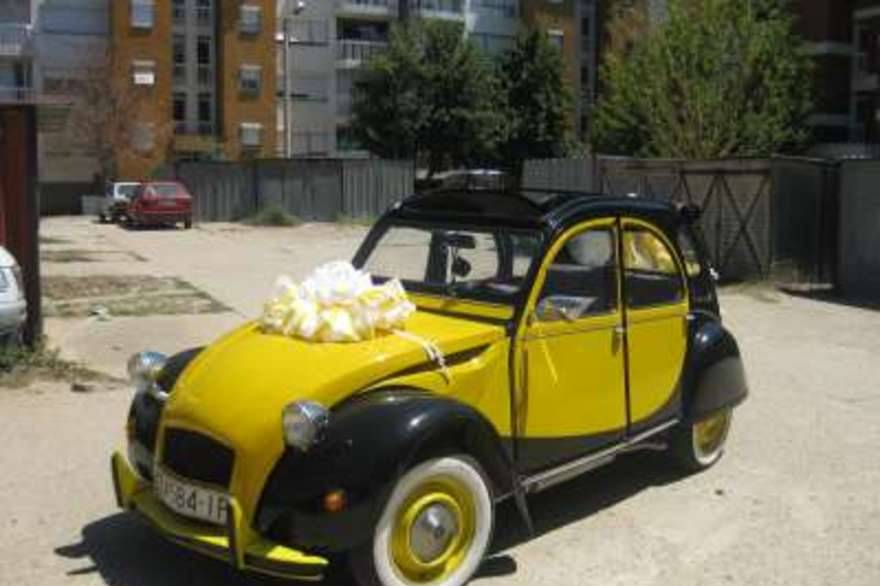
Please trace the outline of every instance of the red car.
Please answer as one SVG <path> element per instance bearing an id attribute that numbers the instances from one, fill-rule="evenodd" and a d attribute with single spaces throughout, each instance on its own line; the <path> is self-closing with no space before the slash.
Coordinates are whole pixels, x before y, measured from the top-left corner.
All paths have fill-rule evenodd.
<path id="1" fill-rule="evenodd" d="M 188 230 L 192 225 L 192 197 L 184 186 L 177 182 L 144 182 L 136 191 L 129 204 L 127 216 L 129 226 L 156 225 L 174 225 L 179 222 Z"/>

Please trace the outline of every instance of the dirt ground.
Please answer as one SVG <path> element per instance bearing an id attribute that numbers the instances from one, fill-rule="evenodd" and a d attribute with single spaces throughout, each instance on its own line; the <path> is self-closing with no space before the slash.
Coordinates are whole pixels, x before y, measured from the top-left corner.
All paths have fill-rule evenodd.
<path id="1" fill-rule="evenodd" d="M 528 541 L 509 506 L 500 508 L 494 555 L 484 566 L 476 584 L 609 585 L 880 585 L 880 450 L 880 360 L 880 312 L 792 296 L 764 289 L 742 288 L 723 294 L 724 318 L 741 343 L 753 395 L 736 414 L 727 455 L 707 473 L 683 478 L 672 473 L 654 453 L 636 455 L 529 499 L 539 535 Z M 121 443 L 130 394 L 125 388 L 73 394 L 66 383 L 40 383 L 23 390 L 0 390 L 0 584 L 47 585 L 179 586 L 201 584 L 282 584 L 255 576 L 239 575 L 223 565 L 168 544 L 132 517 L 115 511 L 108 462 L 109 452 Z M 258 311 L 279 272 L 298 278 L 321 261 L 351 257 L 364 228 L 316 225 L 277 230 L 217 224 L 189 231 L 128 231 L 79 219 L 44 220 L 41 229 L 56 262 L 44 263 L 46 276 L 148 276 L 179 279 L 231 310 L 218 313 L 120 316 L 110 315 L 48 319 L 48 331 L 66 356 L 121 377 L 129 353 L 146 348 L 169 351 L 209 341 Z M 330 582 L 347 584 L 344 574 Z"/>

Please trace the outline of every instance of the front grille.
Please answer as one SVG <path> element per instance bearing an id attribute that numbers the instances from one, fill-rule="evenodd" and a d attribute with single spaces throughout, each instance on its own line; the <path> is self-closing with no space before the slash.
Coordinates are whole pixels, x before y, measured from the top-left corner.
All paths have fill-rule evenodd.
<path id="1" fill-rule="evenodd" d="M 163 466 L 170 471 L 184 478 L 228 488 L 231 479 L 234 462 L 234 453 L 231 449 L 209 437 L 192 431 L 174 428 L 165 429 L 163 453 Z"/>

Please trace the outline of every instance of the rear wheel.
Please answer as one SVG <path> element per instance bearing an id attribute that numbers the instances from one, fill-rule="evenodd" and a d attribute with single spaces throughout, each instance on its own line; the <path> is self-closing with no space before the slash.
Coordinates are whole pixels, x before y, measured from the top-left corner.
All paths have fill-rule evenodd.
<path id="1" fill-rule="evenodd" d="M 712 414 L 696 422 L 679 426 L 674 433 L 671 441 L 670 448 L 672 455 L 679 465 L 687 471 L 694 472 L 706 469 L 712 466 L 722 457 L 724 450 L 732 419 L 732 409 L 728 408 Z"/>
<path id="2" fill-rule="evenodd" d="M 429 460 L 411 469 L 397 483 L 384 509 L 371 542 L 351 554 L 352 569 L 358 583 L 364 586 L 460 586 L 466 583 L 478 568 L 489 546 L 494 522 L 494 506 L 489 485 L 478 463 L 467 456 L 453 456 Z"/>

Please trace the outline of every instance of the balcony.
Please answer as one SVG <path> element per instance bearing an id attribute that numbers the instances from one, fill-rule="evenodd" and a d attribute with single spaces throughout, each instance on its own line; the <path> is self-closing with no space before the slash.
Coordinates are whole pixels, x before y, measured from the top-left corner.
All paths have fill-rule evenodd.
<path id="1" fill-rule="evenodd" d="M 0 57 L 16 57 L 14 58 L 29 56 L 32 50 L 32 40 L 33 34 L 30 25 L 22 24 L 0 24 Z"/>
<path id="2" fill-rule="evenodd" d="M 373 57 L 387 50 L 388 43 L 383 41 L 348 40 L 344 39 L 339 39 L 337 45 L 337 67 L 342 68 L 355 68 L 360 66 Z"/>
<path id="3" fill-rule="evenodd" d="M 868 92 L 874 92 L 880 89 L 880 58 L 875 54 L 864 52 L 857 54 L 855 72 L 853 78 L 852 90 L 857 93 Z"/>
<path id="4" fill-rule="evenodd" d="M 190 121 L 174 121 L 174 149 L 179 152 L 211 152 L 215 151 L 218 145 L 217 129 L 214 123 L 210 122 Z"/>
<path id="5" fill-rule="evenodd" d="M 292 134 L 292 151 L 294 156 L 326 156 L 332 153 L 334 146 L 335 133 L 320 131 L 294 131 Z"/>
<path id="6" fill-rule="evenodd" d="M 414 14 L 427 18 L 439 18 L 451 20 L 465 20 L 464 0 L 411 0 L 410 5 L 410 11 Z"/>
<path id="7" fill-rule="evenodd" d="M 337 16 L 345 17 L 347 16 L 363 18 L 366 17 L 381 18 L 385 19 L 389 18 L 396 17 L 398 13 L 398 0 L 337 0 Z"/>
<path id="8" fill-rule="evenodd" d="M 35 103 L 37 96 L 33 88 L 29 87 L 13 86 L 0 86 L 0 104 L 7 104 L 11 103 L 16 104 Z"/>

